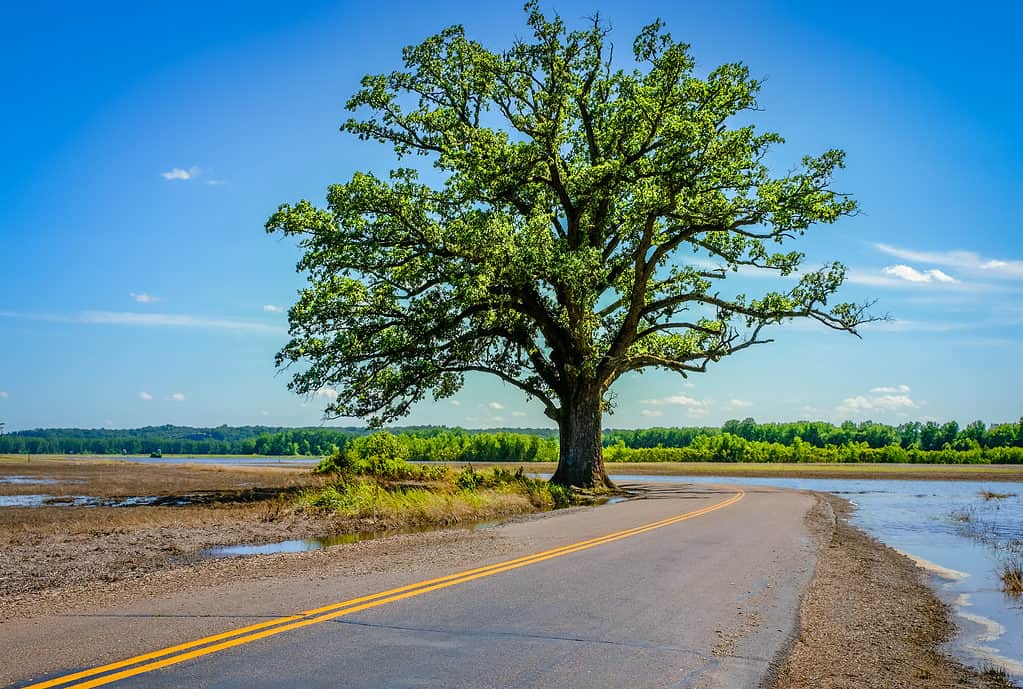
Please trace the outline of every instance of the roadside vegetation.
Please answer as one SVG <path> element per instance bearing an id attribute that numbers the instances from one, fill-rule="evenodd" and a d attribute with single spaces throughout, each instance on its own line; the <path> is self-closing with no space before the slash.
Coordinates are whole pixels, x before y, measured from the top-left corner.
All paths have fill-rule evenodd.
<path id="1" fill-rule="evenodd" d="M 833 424 L 821 422 L 757 423 L 752 419 L 727 421 L 722 427 L 684 427 L 605 431 L 603 438 L 605 462 L 886 463 L 913 464 L 1023 464 L 1023 422 L 988 425 L 978 420 L 962 428 L 956 423 L 915 422 L 892 426 L 872 422 Z M 0 437 L 0 454 L 148 454 L 158 449 L 165 454 L 197 454 L 292 456 L 333 456 L 370 433 L 364 428 L 299 428 L 239 427 L 199 428 L 164 426 L 118 431 L 99 429 L 47 429 L 10 433 Z M 394 429 L 393 434 L 407 450 L 407 460 L 466 462 L 557 462 L 560 450 L 555 429 L 525 429 L 478 432 L 442 427 Z"/>
<path id="2" fill-rule="evenodd" d="M 444 524 L 483 518 L 509 512 L 521 512 L 567 506 L 574 498 L 568 489 L 526 475 L 521 467 L 514 472 L 498 467 L 480 472 L 470 465 L 456 471 L 446 466 L 409 464 L 409 448 L 399 437 L 386 432 L 357 438 L 322 461 L 316 471 L 331 478 L 325 486 L 308 490 L 297 498 L 295 506 L 299 510 L 326 511 L 346 518 L 381 520 L 390 525 Z"/>

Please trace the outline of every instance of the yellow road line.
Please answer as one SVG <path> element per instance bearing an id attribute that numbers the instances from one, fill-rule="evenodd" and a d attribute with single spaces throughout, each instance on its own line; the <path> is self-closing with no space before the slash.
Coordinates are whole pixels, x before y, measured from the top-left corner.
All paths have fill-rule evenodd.
<path id="1" fill-rule="evenodd" d="M 725 500 L 703 508 L 651 523 L 498 563 L 412 584 L 270 620 L 155 651 L 27 686 L 23 689 L 47 689 L 65 684 L 64 689 L 88 689 L 252 642 L 261 639 L 326 621 L 357 612 L 522 567 L 626 538 L 706 514 L 729 506 L 742 499 L 745 493 L 741 491 Z M 118 672 L 71 685 L 67 683 L 121 669 L 128 668 Z"/>

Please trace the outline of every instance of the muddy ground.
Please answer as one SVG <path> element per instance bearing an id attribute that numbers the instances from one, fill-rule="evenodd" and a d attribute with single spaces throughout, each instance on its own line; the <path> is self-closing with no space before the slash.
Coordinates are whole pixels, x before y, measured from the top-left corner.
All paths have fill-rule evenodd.
<path id="1" fill-rule="evenodd" d="M 329 479 L 312 474 L 308 468 L 165 466 L 86 460 L 21 463 L 0 463 L 0 495 L 92 496 L 106 498 L 159 495 L 171 503 L 185 498 L 190 503 L 179 506 L 91 507 L 80 506 L 0 507 L 0 619 L 37 614 L 63 598 L 91 598 L 105 590 L 122 590 L 154 574 L 181 571 L 197 573 L 218 571 L 218 563 L 204 561 L 202 551 L 215 546 L 265 543 L 359 532 L 382 532 L 422 525 L 393 520 L 349 519 L 322 512 L 290 508 L 289 499 L 310 488 L 320 487 Z M 451 515 L 451 519 L 471 522 L 533 510 L 526 497 L 508 494 L 507 499 L 480 509 L 478 513 Z M 54 484 L 2 483 L 11 477 L 54 479 Z"/>

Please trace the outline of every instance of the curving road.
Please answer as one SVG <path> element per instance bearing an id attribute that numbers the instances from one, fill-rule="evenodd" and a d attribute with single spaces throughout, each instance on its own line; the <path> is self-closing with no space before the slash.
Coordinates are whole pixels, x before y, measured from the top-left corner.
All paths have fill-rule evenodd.
<path id="1" fill-rule="evenodd" d="M 783 655 L 795 628 L 800 596 L 813 572 L 815 545 L 803 521 L 815 498 L 807 494 L 770 489 L 658 484 L 638 487 L 642 498 L 607 506 L 557 512 L 458 537 L 456 548 L 437 549 L 435 538 L 410 539 L 391 567 L 332 568 L 273 580 L 240 578 L 231 582 L 96 610 L 69 610 L 67 615 L 0 623 L 3 664 L 0 684 L 39 689 L 111 687 L 348 687 L 362 689 L 462 688 L 617 689 L 760 686 Z M 343 556 L 360 558 L 360 547 L 353 546 Z"/>

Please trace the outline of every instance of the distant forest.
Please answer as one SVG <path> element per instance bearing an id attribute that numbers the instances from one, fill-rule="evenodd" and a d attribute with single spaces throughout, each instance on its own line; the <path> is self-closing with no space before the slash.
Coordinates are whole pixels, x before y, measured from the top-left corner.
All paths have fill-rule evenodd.
<path id="1" fill-rule="evenodd" d="M 979 420 L 961 428 L 958 423 L 912 422 L 894 426 L 871 422 L 834 424 L 822 422 L 759 423 L 751 418 L 728 421 L 720 427 L 680 427 L 604 431 L 606 461 L 737 461 L 774 462 L 785 461 L 975 463 L 1023 463 L 1023 419 L 1016 423 L 987 424 Z M 149 454 L 216 455 L 325 456 L 345 447 L 352 439 L 372 432 L 364 428 L 315 427 L 293 428 L 258 426 L 199 428 L 167 425 L 126 430 L 90 429 L 41 429 L 11 432 L 0 437 L 0 454 Z M 462 461 L 555 461 L 559 455 L 556 429 L 488 429 L 482 431 L 443 427 L 403 427 L 389 430 L 405 444 L 410 459 Z"/>

